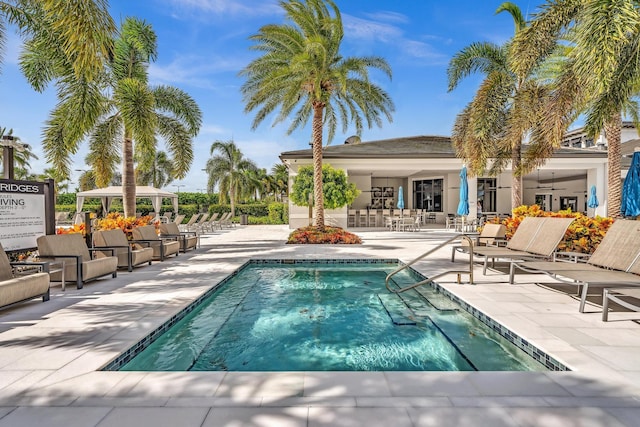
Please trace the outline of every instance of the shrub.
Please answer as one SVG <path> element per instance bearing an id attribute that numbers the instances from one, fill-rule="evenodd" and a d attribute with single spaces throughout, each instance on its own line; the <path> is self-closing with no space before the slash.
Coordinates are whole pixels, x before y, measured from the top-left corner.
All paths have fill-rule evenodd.
<path id="1" fill-rule="evenodd" d="M 362 244 L 360 237 L 341 228 L 337 227 L 326 227 L 323 233 L 316 227 L 310 226 L 297 229 L 290 234 L 287 243 L 290 244 Z"/>
<path id="2" fill-rule="evenodd" d="M 269 212 L 268 216 L 272 224 L 284 224 L 288 223 L 288 204 L 276 202 L 268 204 L 268 212 Z"/>

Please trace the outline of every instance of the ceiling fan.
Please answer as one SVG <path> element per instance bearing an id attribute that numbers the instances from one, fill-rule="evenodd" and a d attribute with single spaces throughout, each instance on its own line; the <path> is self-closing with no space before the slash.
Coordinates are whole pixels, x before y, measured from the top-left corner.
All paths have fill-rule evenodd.
<path id="1" fill-rule="evenodd" d="M 499 177 L 496 179 L 497 185 L 492 187 L 491 186 L 486 188 L 489 190 L 494 190 L 505 189 L 509 189 L 512 187 L 510 186 L 501 186 Z"/>
<path id="2" fill-rule="evenodd" d="M 540 185 L 539 169 L 538 171 L 537 186 L 535 187 L 526 187 L 526 189 L 548 190 L 554 191 L 557 190 L 566 190 L 566 188 L 557 188 L 554 186 L 555 178 L 555 173 L 551 172 L 552 176 L 551 181 L 551 185 Z"/>

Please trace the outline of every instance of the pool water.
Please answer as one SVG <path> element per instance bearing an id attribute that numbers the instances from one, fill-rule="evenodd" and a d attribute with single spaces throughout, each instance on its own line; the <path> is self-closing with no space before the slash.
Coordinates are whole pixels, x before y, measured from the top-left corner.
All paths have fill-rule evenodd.
<path id="1" fill-rule="evenodd" d="M 544 370 L 544 367 L 444 296 L 428 286 L 397 295 L 387 292 L 384 278 L 399 265 L 392 263 L 370 264 L 248 264 L 190 313 L 163 334 L 124 366 L 120 370 L 153 371 L 410 371 Z M 395 286 L 405 286 L 418 280 L 409 269 L 393 277 Z"/>

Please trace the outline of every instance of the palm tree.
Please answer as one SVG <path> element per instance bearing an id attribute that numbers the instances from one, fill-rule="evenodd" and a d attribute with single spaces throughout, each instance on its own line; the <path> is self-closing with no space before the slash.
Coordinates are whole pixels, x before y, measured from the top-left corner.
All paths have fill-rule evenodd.
<path id="1" fill-rule="evenodd" d="M 150 164 L 147 168 L 143 169 L 140 166 L 136 171 L 136 180 L 138 185 L 150 185 L 157 188 L 165 187 L 173 181 L 173 162 L 164 151 L 157 151 L 153 157 Z M 141 162 L 146 165 L 148 161 Z"/>
<path id="2" fill-rule="evenodd" d="M 638 79 L 640 75 L 640 52 L 637 46 L 640 39 L 640 12 L 636 1 L 582 0 L 547 1 L 528 28 L 516 37 L 513 47 L 514 69 L 521 73 L 525 73 L 547 57 L 561 40 L 569 40 L 572 48 L 568 60 L 555 84 L 553 97 L 546 107 L 547 113 L 545 124 L 551 137 L 560 140 L 563 134 L 580 114 L 585 115 L 585 128 L 592 137 L 604 130 L 608 144 L 608 216 L 620 216 L 621 195 L 620 150 L 621 119 L 623 112 L 637 118 L 637 104 L 631 99 L 638 91 Z"/>
<path id="3" fill-rule="evenodd" d="M 382 115 L 390 121 L 394 106 L 388 94 L 369 80 L 369 68 L 379 69 L 391 79 L 391 69 L 386 61 L 379 57 L 353 57 L 343 58 L 340 54 L 340 48 L 343 37 L 343 27 L 340 13 L 333 0 L 288 0 L 279 3 L 286 13 L 287 25 L 265 25 L 250 39 L 257 43 L 252 48 L 264 54 L 254 60 L 239 74 L 247 79 L 241 89 L 246 105 L 245 112 L 257 111 L 252 126 L 253 130 L 269 115 L 279 109 L 273 124 L 291 119 L 288 134 L 306 125 L 310 117 L 312 124 L 312 146 L 314 170 L 314 197 L 316 225 L 319 229 L 324 230 L 324 206 L 322 186 L 322 153 L 324 124 L 328 126 L 328 144 L 333 138 L 339 121 L 345 133 L 350 121 L 355 123 L 357 134 L 361 133 L 365 121 L 369 128 L 374 124 L 382 126 Z"/>
<path id="4" fill-rule="evenodd" d="M 134 158 L 142 159 L 141 168 L 148 168 L 150 162 L 154 159 L 158 136 L 162 138 L 174 162 L 173 173 L 176 178 L 183 178 L 189 170 L 193 158 L 192 139 L 198 132 L 201 124 L 201 111 L 193 99 L 180 89 L 168 86 L 151 87 L 148 83 L 148 65 L 157 55 L 156 35 L 149 24 L 134 18 L 127 18 L 122 25 L 119 37 L 115 41 L 113 54 L 109 62 L 107 72 L 94 84 L 80 83 L 81 88 L 76 87 L 76 80 L 66 81 L 66 91 L 86 94 L 81 103 L 87 108 L 81 108 L 65 100 L 59 104 L 52 113 L 45 129 L 44 149 L 48 160 L 64 174 L 68 174 L 70 163 L 70 154 L 74 153 L 85 136 L 89 136 L 89 151 L 87 162 L 93 168 L 98 186 L 106 186 L 114 174 L 118 163 L 122 162 L 123 208 L 125 216 L 135 216 L 135 197 Z"/>
<path id="5" fill-rule="evenodd" d="M 495 175 L 511 164 L 512 174 L 512 208 L 522 205 L 522 176 L 544 163 L 553 152 L 554 145 L 539 126 L 543 113 L 543 101 L 548 95 L 548 90 L 545 85 L 535 79 L 533 72 L 525 75 L 519 75 L 511 68 L 509 44 L 501 46 L 491 43 L 474 43 L 460 51 L 453 57 L 447 70 L 449 81 L 449 91 L 456 88 L 461 79 L 475 72 L 482 72 L 485 77 L 473 99 L 461 113 L 457 116 L 452 134 L 452 141 L 458 155 L 467 161 L 470 172 L 477 175 L 487 172 L 491 175 Z M 518 6 L 506 1 L 497 9 L 496 14 L 505 11 L 511 14 L 514 21 L 516 34 L 526 28 L 526 23 Z M 526 137 L 530 137 L 527 152 L 523 157 L 523 144 Z"/>
<path id="6" fill-rule="evenodd" d="M 91 81 L 101 73 L 105 59 L 111 54 L 112 44 L 111 35 L 117 31 L 108 10 L 108 2 L 104 0 L 17 0 L 10 2 L 0 2 L 0 40 L 6 40 L 6 23 L 16 25 L 24 39 L 24 49 L 21 59 L 21 65 L 26 77 L 36 90 L 40 91 L 44 90 L 48 82 L 61 77 L 60 70 L 65 68 L 71 71 L 67 77 L 72 77 L 78 80 Z M 24 64 L 32 64 L 36 59 L 41 67 L 31 67 Z M 6 46 L 2 42 L 1 49 Z"/>
<path id="7" fill-rule="evenodd" d="M 275 190 L 276 200 L 281 201 L 283 200 L 283 195 L 288 195 L 288 179 L 289 175 L 287 166 L 282 163 L 273 166 L 271 170 L 271 175 L 273 178 L 274 192 Z"/>
<path id="8" fill-rule="evenodd" d="M 31 145 L 26 144 L 22 144 L 22 149 L 13 149 L 13 160 L 15 168 L 14 173 L 14 177 L 17 179 L 31 179 L 34 177 L 29 173 L 30 165 L 29 161 L 32 159 L 38 160 L 38 156 L 33 153 Z M 13 135 L 13 129 L 7 129 L 3 127 L 0 127 L 0 139 L 5 139 L 17 142 L 20 142 L 20 138 Z M 0 149 L 0 164 L 4 168 L 4 153 L 4 149 Z M 3 169 L 0 175 L 4 175 L 4 169 Z"/>
<path id="9" fill-rule="evenodd" d="M 235 205 L 238 198 L 249 186 L 246 171 L 257 169 L 256 165 L 250 160 L 245 158 L 241 151 L 232 140 L 226 142 L 217 140 L 211 145 L 211 151 L 212 157 L 207 161 L 205 169 L 208 175 L 208 192 L 211 193 L 217 185 L 220 196 L 220 202 L 224 203 L 228 200 L 231 207 L 232 216 L 235 216 Z"/>

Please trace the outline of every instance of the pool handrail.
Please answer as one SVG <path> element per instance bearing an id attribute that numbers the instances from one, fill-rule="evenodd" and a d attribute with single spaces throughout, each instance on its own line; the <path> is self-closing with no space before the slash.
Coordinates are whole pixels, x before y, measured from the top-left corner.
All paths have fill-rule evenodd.
<path id="1" fill-rule="evenodd" d="M 406 264 L 402 265 L 386 276 L 385 285 L 388 291 L 394 293 L 401 293 L 419 286 L 432 282 L 436 279 L 445 275 L 453 273 L 457 274 L 457 282 L 461 284 L 461 274 L 469 274 L 469 283 L 473 285 L 473 241 L 467 234 L 458 234 L 433 248 Z M 469 248 L 469 261 L 468 270 L 451 269 L 438 274 L 416 283 L 399 289 L 392 289 L 389 284 L 392 277 L 396 274 L 408 268 L 412 265 L 429 255 L 447 245 L 460 238 L 464 239 L 468 242 Z"/>

